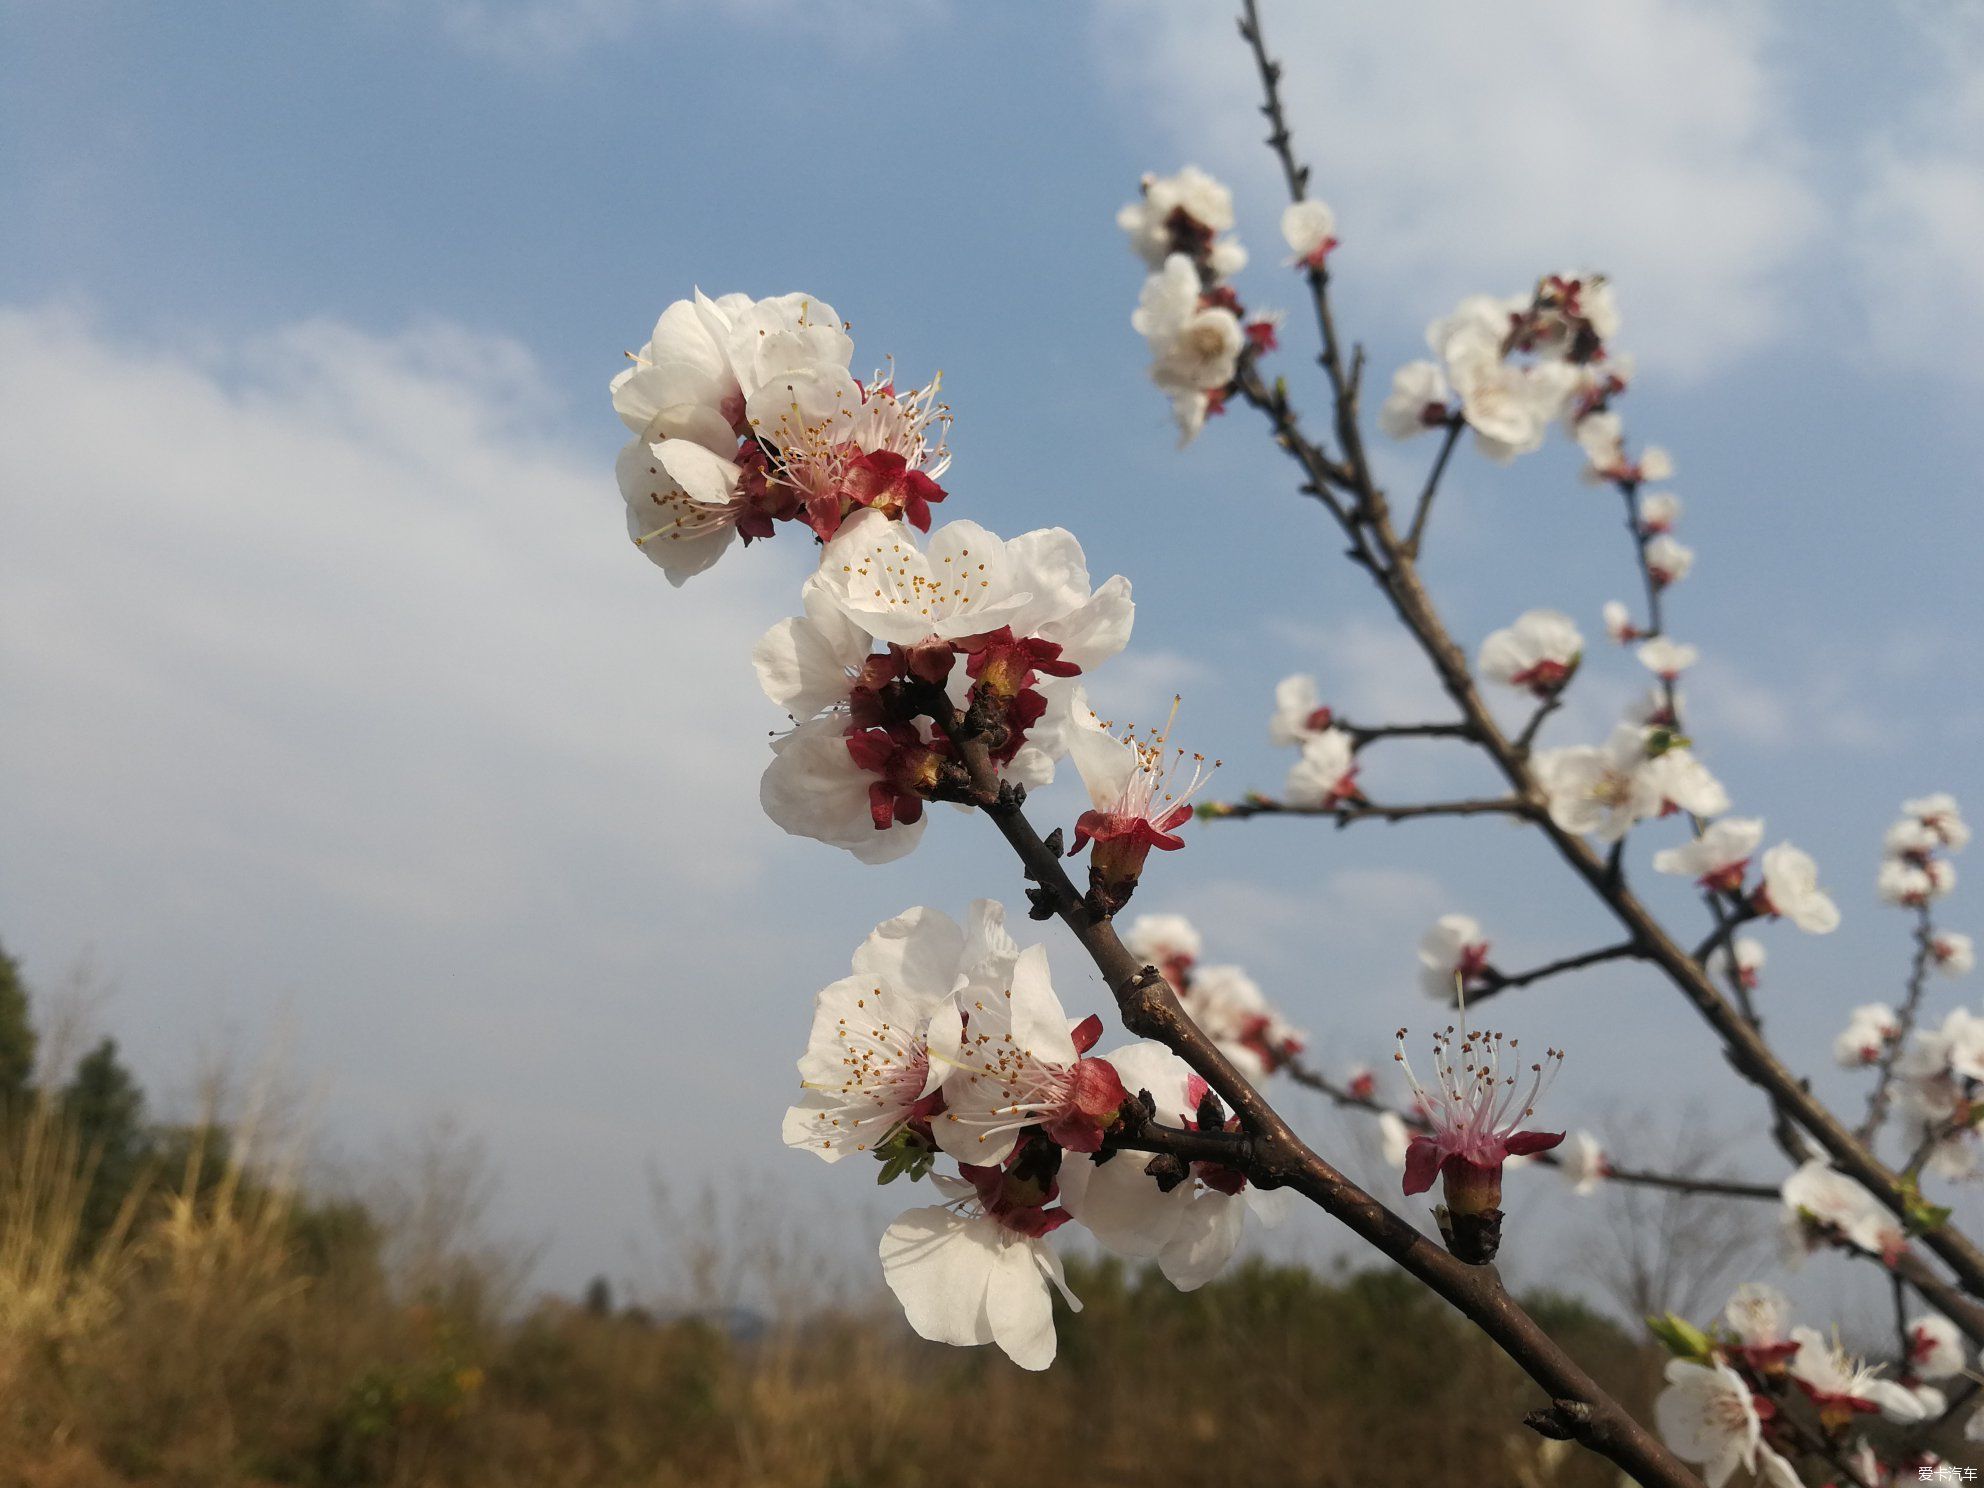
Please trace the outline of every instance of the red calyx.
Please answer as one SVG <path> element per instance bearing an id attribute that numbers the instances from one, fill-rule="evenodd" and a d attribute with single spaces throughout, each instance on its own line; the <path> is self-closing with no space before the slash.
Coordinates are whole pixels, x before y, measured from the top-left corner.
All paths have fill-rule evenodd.
<path id="1" fill-rule="evenodd" d="M 894 518 L 898 516 L 919 530 L 928 531 L 930 523 L 929 505 L 944 500 L 946 493 L 937 482 L 921 471 L 909 468 L 905 456 L 893 451 L 882 450 L 863 454 L 848 465 L 841 494 L 856 505 L 872 508 Z"/>
<path id="2" fill-rule="evenodd" d="M 885 729 L 862 729 L 849 734 L 845 743 L 856 764 L 878 777 L 869 787 L 871 818 L 877 830 L 885 830 L 898 822 L 913 823 L 921 818 L 924 803 L 936 785 L 941 757 L 907 725 L 895 725 Z"/>
<path id="3" fill-rule="evenodd" d="M 1115 1068 L 1103 1059 L 1085 1057 L 1078 1059 L 1072 1074 L 1068 1104 L 1061 1112 L 1041 1126 L 1047 1138 L 1068 1151 L 1090 1153 L 1100 1150 L 1104 1132 L 1115 1123 L 1129 1094 Z"/>
<path id="4" fill-rule="evenodd" d="M 1009 625 L 996 630 L 956 641 L 955 646 L 967 656 L 967 673 L 994 696 L 1002 700 L 1011 700 L 1034 681 L 1036 674 L 1065 678 L 1080 674 L 1082 668 L 1061 658 L 1061 645 L 1034 637 L 1016 638 Z"/>

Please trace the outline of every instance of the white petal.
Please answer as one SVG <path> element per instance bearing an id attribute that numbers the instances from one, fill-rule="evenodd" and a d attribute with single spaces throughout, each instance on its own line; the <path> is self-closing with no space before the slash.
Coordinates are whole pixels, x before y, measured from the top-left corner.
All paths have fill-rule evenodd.
<path id="1" fill-rule="evenodd" d="M 941 1205 L 906 1210 L 883 1234 L 879 1249 L 885 1280 L 898 1299 L 913 1330 L 924 1339 L 958 1345 L 974 1345 L 993 1341 L 994 1335 L 987 1316 L 986 1299 L 993 1272 L 1001 1262 L 1002 1236 L 996 1222 L 982 1217 L 966 1218 Z"/>
<path id="2" fill-rule="evenodd" d="M 1177 1235 L 1159 1257 L 1159 1265 L 1166 1277 L 1181 1291 L 1195 1290 L 1214 1278 L 1230 1259 L 1242 1233 L 1245 1207 L 1236 1197 L 1208 1190 L 1199 1194 L 1182 1220 Z"/>

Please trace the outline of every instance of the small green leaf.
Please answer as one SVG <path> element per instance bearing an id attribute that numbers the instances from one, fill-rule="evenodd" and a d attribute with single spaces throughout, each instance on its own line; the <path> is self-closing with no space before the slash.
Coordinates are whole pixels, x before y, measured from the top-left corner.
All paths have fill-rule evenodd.
<path id="1" fill-rule="evenodd" d="M 1650 1316 L 1645 1320 L 1655 1338 L 1676 1357 L 1701 1362 L 1708 1362 L 1713 1356 L 1713 1344 L 1709 1337 L 1693 1324 L 1673 1313 L 1662 1316 Z"/>

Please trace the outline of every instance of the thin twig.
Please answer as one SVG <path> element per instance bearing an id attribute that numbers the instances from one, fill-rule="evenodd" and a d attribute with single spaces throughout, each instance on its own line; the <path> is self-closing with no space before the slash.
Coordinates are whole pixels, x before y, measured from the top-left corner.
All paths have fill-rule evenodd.
<path id="1" fill-rule="evenodd" d="M 1898 1060 L 1915 1027 L 1926 983 L 1927 971 L 1934 951 L 1934 928 L 1929 905 L 1925 902 L 1918 906 L 1914 937 L 1915 945 L 1903 1003 L 1897 1011 L 1897 1032 L 1878 1061 L 1876 1083 L 1870 1095 L 1866 1113 L 1854 1136 L 1862 1142 L 1872 1144 L 1876 1139 L 1890 1108 L 1894 1072 Z"/>
<path id="2" fill-rule="evenodd" d="M 1333 805 L 1306 805 L 1285 803 L 1262 797 L 1252 797 L 1236 803 L 1210 803 L 1200 808 L 1200 815 L 1207 820 L 1272 815 L 1327 817 L 1342 825 L 1365 820 L 1398 821 L 1436 817 L 1463 817 L 1485 815 L 1529 816 L 1534 809 L 1527 803 L 1514 797 L 1479 798 L 1436 802 L 1387 804 L 1366 802 L 1349 802 Z"/>
<path id="3" fill-rule="evenodd" d="M 1464 419 L 1453 417 L 1448 423 L 1433 464 L 1420 494 L 1404 545 L 1405 553 L 1416 561 L 1420 555 L 1424 532 L 1440 482 L 1465 426 Z"/>

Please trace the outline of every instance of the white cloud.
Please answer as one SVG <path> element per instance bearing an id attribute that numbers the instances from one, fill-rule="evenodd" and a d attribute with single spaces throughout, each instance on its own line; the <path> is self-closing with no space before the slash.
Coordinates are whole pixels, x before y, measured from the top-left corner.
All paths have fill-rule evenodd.
<path id="1" fill-rule="evenodd" d="M 1767 62 L 1771 38 L 1764 9 L 1676 0 L 1626 0 L 1604 6 L 1545 0 L 1516 11 L 1459 0 L 1407 7 L 1270 5 L 1264 20 L 1271 48 L 1283 61 L 1296 144 L 1314 169 L 1313 189 L 1337 207 L 1344 244 L 1339 257 L 1349 294 L 1383 293 L 1386 311 L 1421 325 L 1468 291 L 1518 292 L 1540 273 L 1588 265 L 1617 279 L 1627 317 L 1622 341 L 1646 360 L 1686 372 L 1706 368 L 1765 341 L 1781 319 L 1779 280 L 1818 221 L 1780 81 Z M 1274 245 L 1275 167 L 1262 145 L 1256 81 L 1227 6 L 1176 0 L 1163 6 L 1119 0 L 1101 13 L 1095 40 L 1107 76 L 1151 135 L 1151 167 L 1168 168 L 1189 158 L 1245 184 L 1242 232 L 1264 254 Z"/>
<path id="2" fill-rule="evenodd" d="M 722 20 L 752 25 L 773 25 L 861 51 L 893 38 L 905 21 L 933 9 L 934 0 L 907 0 L 889 9 L 854 0 L 722 0 L 717 4 L 694 3 L 690 0 L 373 0 L 393 9 L 430 17 L 448 41 L 465 52 L 522 68 L 559 64 L 596 47 L 681 27 L 686 16 L 719 16 Z"/>
<path id="3" fill-rule="evenodd" d="M 1932 75 L 1890 125 L 1869 144 L 1864 155 L 1864 178 L 1851 210 L 1849 239 L 1867 331 L 1874 348 L 1894 364 L 1975 379 L 1984 377 L 1984 279 L 1976 270 L 1978 244 L 1984 240 L 1984 20 L 1974 9 L 1916 10 L 1911 13 L 1924 27 Z"/>
<path id="4" fill-rule="evenodd" d="M 197 354 L 161 349 L 61 310 L 0 308 L 0 819 L 1 932 L 44 976 L 90 946 L 123 985 L 114 1027 L 150 1077 L 168 1085 L 216 1019 L 242 1039 L 293 1007 L 299 1057 L 332 1082 L 331 1134 L 406 1126 L 441 1108 L 494 1122 L 518 1194 L 567 1196 L 593 1259 L 641 1221 L 640 1168 L 665 1125 L 720 1111 L 738 1146 L 765 1151 L 776 1123 L 752 1124 L 787 1074 L 782 1057 L 723 1074 L 771 1003 L 738 989 L 811 985 L 803 936 L 767 935 L 762 904 L 789 894 L 779 837 L 755 804 L 762 740 L 774 720 L 749 675 L 751 642 L 786 605 L 809 551 L 773 542 L 674 592 L 627 544 L 610 468 L 618 431 L 600 392 L 597 446 L 571 449 L 544 430 L 557 407 L 518 346 L 437 324 L 385 338 L 319 320 Z"/>

